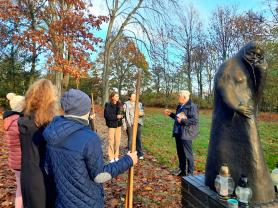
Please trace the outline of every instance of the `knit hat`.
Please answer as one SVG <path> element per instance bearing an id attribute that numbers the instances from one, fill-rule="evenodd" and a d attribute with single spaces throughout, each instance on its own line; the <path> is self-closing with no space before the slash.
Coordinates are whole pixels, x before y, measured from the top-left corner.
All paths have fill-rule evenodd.
<path id="1" fill-rule="evenodd" d="M 77 89 L 70 89 L 70 90 L 65 92 L 61 98 L 61 105 L 66 115 L 70 115 L 81 116 L 85 115 L 90 112 L 91 106 L 91 101 L 88 95 L 81 91 Z"/>
<path id="2" fill-rule="evenodd" d="M 12 111 L 21 112 L 23 111 L 25 101 L 25 97 L 23 96 L 16 95 L 15 93 L 8 93 L 6 96 L 9 101 L 10 106 L 12 110 Z"/>

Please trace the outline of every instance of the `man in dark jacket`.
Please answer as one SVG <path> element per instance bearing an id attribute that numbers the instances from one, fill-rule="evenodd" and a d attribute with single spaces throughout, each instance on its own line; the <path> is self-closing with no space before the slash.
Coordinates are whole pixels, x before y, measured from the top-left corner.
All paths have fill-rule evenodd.
<path id="1" fill-rule="evenodd" d="M 102 184 L 127 170 L 132 166 L 137 163 L 137 157 L 136 152 L 123 156 L 116 162 L 106 165 L 104 164 L 100 138 L 97 134 L 90 129 L 88 120 L 91 103 L 90 98 L 83 92 L 79 90 L 71 89 L 65 92 L 61 99 L 61 105 L 66 115 L 56 117 L 47 127 L 43 133 L 47 143 L 46 168 L 48 174 L 53 175 L 55 180 L 57 193 L 56 200 L 56 207 L 61 208 L 74 208 L 78 207 L 87 208 L 99 208 L 104 207 L 104 192 Z"/>
<path id="2" fill-rule="evenodd" d="M 175 137 L 176 143 L 177 153 L 179 160 L 179 167 L 180 169 L 176 175 L 182 176 L 185 175 L 192 175 L 194 170 L 194 161 L 192 149 L 192 140 L 196 138 L 198 134 L 199 128 L 199 122 L 198 109 L 196 105 L 189 99 L 190 93 L 189 91 L 183 90 L 179 94 L 179 105 L 177 106 L 176 113 L 172 113 L 170 110 L 166 109 L 164 114 L 169 116 L 175 120 L 173 128 L 173 137 Z M 187 168 L 185 167 L 187 162 Z"/>

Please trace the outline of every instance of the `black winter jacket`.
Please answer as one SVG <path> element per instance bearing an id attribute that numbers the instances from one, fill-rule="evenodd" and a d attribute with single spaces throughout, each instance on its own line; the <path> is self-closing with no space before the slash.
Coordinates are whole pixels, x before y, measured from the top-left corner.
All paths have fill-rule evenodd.
<path id="1" fill-rule="evenodd" d="M 21 184 L 22 195 L 24 208 L 54 208 L 55 204 L 55 189 L 54 180 L 47 175 L 44 168 L 45 158 L 45 153 L 46 143 L 43 138 L 42 133 L 44 129 L 43 127 L 39 128 L 36 126 L 32 118 L 28 117 L 20 117 L 18 123 L 19 127 L 21 147 L 22 151 Z"/>
<path id="2" fill-rule="evenodd" d="M 116 128 L 122 126 L 122 119 L 117 119 L 117 115 L 120 115 L 120 107 L 116 104 L 114 104 L 110 102 L 111 103 L 106 103 L 105 106 L 104 113 L 104 117 L 106 121 L 106 125 L 110 128 Z"/>

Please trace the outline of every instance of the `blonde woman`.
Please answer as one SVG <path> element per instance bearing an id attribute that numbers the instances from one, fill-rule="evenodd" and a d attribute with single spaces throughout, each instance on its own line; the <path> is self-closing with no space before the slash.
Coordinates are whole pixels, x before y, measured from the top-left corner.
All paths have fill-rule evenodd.
<path id="1" fill-rule="evenodd" d="M 39 208 L 54 207 L 55 198 L 54 200 L 55 192 L 53 181 L 47 176 L 44 167 L 45 141 L 42 135 L 42 133 L 45 127 L 53 118 L 58 112 L 58 99 L 56 91 L 51 81 L 44 79 L 40 79 L 30 86 L 25 96 L 25 105 L 23 109 L 24 117 L 19 118 L 18 122 L 19 126 L 20 137 L 22 153 L 21 180 L 21 184 L 23 203 L 24 207 L 33 208 Z"/>

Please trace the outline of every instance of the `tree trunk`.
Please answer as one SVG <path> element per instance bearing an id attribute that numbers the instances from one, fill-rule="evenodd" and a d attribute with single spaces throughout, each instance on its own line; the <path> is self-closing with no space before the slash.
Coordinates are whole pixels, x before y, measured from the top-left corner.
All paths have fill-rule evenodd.
<path id="1" fill-rule="evenodd" d="M 80 85 L 80 79 L 77 79 L 75 80 L 76 84 L 76 89 L 79 89 Z"/>
<path id="2" fill-rule="evenodd" d="M 57 89 L 58 96 L 61 96 L 62 94 L 62 85 L 63 75 L 62 71 L 55 71 L 55 85 Z"/>
<path id="3" fill-rule="evenodd" d="M 68 89 L 69 81 L 70 78 L 69 73 L 65 73 L 63 76 L 62 88 L 62 92 L 66 91 Z"/>
<path id="4" fill-rule="evenodd" d="M 208 70 L 210 70 L 208 76 L 209 90 L 209 95 L 211 98 L 212 94 L 212 78 L 213 80 L 212 75 L 211 69 Z"/>
<path id="5" fill-rule="evenodd" d="M 188 84 L 188 88 L 189 92 L 193 93 L 192 92 L 192 80 L 190 71 L 187 72 Z"/>
<path id="6" fill-rule="evenodd" d="M 105 48 L 104 63 L 104 67 L 102 79 L 102 105 L 104 106 L 107 101 L 108 101 L 109 95 L 109 62 L 110 48 L 108 47 Z"/>
<path id="7" fill-rule="evenodd" d="M 15 84 L 16 86 L 15 79 L 15 70 L 16 72 L 15 63 L 15 57 L 14 46 L 12 46 L 10 59 L 11 61 L 11 67 L 12 65 L 11 70 L 11 77 L 12 85 L 12 89 L 15 89 Z"/>
<path id="8" fill-rule="evenodd" d="M 160 92 L 160 76 L 158 74 L 157 79 L 157 84 L 156 88 L 157 94 Z"/>
<path id="9" fill-rule="evenodd" d="M 107 101 L 108 101 L 109 93 L 109 61 L 111 50 L 117 42 L 122 34 L 125 28 L 128 24 L 130 20 L 135 14 L 136 12 L 140 7 L 143 1 L 144 0 L 139 0 L 135 6 L 127 15 L 123 22 L 120 26 L 119 29 L 114 37 L 112 37 L 112 30 L 114 23 L 115 20 L 117 16 L 117 12 L 119 11 L 119 0 L 115 0 L 117 1 L 113 1 L 113 7 L 112 7 L 110 15 L 110 19 L 106 36 L 105 46 L 104 65 L 104 69 L 102 79 L 102 105 L 104 106 Z"/>
<path id="10" fill-rule="evenodd" d="M 226 60 L 227 56 L 226 50 L 224 49 L 222 53 L 222 61 L 224 62 Z"/>
<path id="11" fill-rule="evenodd" d="M 34 82 L 35 78 L 36 62 L 37 57 L 37 53 L 36 42 L 34 41 L 32 41 L 32 56 L 31 61 L 32 59 L 30 74 L 29 85 L 30 85 Z M 31 28 L 34 32 L 36 29 L 36 23 L 34 9 L 32 4 L 30 10 L 31 24 Z"/>
<path id="12" fill-rule="evenodd" d="M 122 93 L 121 94 L 122 89 L 122 86 L 123 85 L 119 84 L 118 89 L 119 96 L 121 99 Z"/>
<path id="13" fill-rule="evenodd" d="M 201 99 L 203 95 L 203 82 L 202 84 L 203 80 L 201 70 L 200 68 L 199 81 L 199 89 L 200 91 L 199 92 L 200 94 L 199 95 Z"/>
<path id="14" fill-rule="evenodd" d="M 68 88 L 70 78 L 70 74 L 68 73 L 63 73 L 63 84 L 62 82 L 63 89 L 62 87 L 63 92 L 67 90 Z M 67 51 L 67 58 L 69 62 L 71 61 L 72 57 L 71 51 Z M 79 81 L 80 80 L 76 79 L 76 87 L 78 90 L 79 86 Z"/>
<path id="15" fill-rule="evenodd" d="M 191 58 L 191 50 L 190 43 L 188 43 L 187 46 L 187 65 L 188 63 L 187 72 L 188 84 L 188 88 L 189 92 L 193 93 L 192 92 L 192 85 L 191 70 L 192 72 L 191 66 L 192 68 L 191 63 L 192 63 L 191 60 L 192 56 Z"/>
<path id="16" fill-rule="evenodd" d="M 35 49 L 32 53 L 32 60 L 30 73 L 29 84 L 30 85 L 34 82 L 35 78 L 36 63 L 36 55 L 37 57 L 36 52 L 36 51 Z"/>

